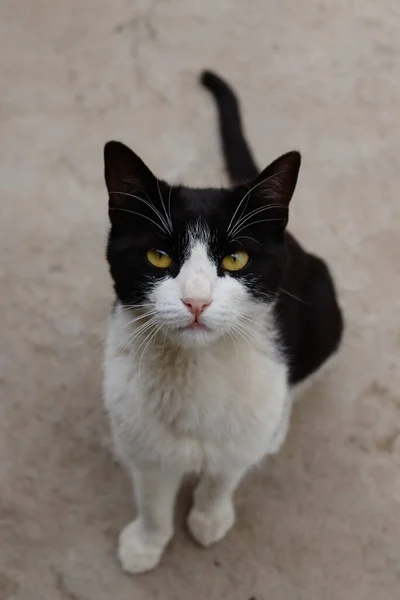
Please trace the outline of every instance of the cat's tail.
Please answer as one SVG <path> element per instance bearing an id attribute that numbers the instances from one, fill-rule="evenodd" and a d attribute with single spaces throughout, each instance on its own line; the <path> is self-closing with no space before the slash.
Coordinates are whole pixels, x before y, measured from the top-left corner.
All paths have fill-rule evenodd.
<path id="1" fill-rule="evenodd" d="M 259 174 L 259 170 L 255 162 L 248 144 L 245 138 L 243 130 L 238 98 L 230 86 L 218 76 L 212 72 L 207 70 L 202 72 L 200 79 L 202 85 L 212 93 L 217 104 L 219 117 L 219 124 L 222 143 L 222 147 L 228 174 L 233 183 L 239 183 L 256 178 Z"/>

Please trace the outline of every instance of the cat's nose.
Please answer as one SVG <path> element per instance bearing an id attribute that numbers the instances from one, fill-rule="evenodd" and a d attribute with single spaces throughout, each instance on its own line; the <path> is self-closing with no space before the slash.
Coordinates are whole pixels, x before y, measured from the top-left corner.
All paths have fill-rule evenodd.
<path id="1" fill-rule="evenodd" d="M 188 298 L 186 297 L 182 299 L 183 302 L 194 316 L 196 321 L 201 314 L 211 303 L 211 299 L 200 299 Z"/>

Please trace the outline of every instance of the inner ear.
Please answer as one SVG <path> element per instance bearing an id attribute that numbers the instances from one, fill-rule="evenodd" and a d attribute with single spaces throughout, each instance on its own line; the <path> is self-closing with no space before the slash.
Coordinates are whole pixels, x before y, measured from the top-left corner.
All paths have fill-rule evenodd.
<path id="1" fill-rule="evenodd" d="M 156 178 L 150 170 L 140 158 L 129 148 L 120 142 L 114 141 L 109 141 L 104 148 L 104 170 L 105 180 L 109 195 L 110 200 L 110 204 L 120 205 L 125 203 L 127 198 L 126 194 L 148 189 L 152 189 L 156 182 Z"/>
<path id="2" fill-rule="evenodd" d="M 264 202 L 274 202 L 287 205 L 288 207 L 296 186 L 301 162 L 301 156 L 299 152 L 295 151 L 291 151 L 278 158 L 262 171 L 253 183 L 252 195 Z"/>

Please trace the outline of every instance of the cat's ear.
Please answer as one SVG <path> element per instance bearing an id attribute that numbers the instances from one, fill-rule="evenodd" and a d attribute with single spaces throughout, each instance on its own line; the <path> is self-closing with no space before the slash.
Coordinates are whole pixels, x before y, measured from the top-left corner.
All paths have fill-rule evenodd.
<path id="1" fill-rule="evenodd" d="M 295 189 L 301 162 L 301 156 L 299 152 L 295 151 L 291 151 L 278 158 L 262 171 L 253 184 L 254 195 L 264 202 L 275 202 L 287 205 L 289 204 Z"/>
<path id="2" fill-rule="evenodd" d="M 127 198 L 126 194 L 133 193 L 137 191 L 149 189 L 156 182 L 156 178 L 142 160 L 130 149 L 122 143 L 115 141 L 109 141 L 104 148 L 104 174 L 110 200 L 110 204 L 115 204 L 120 205 L 125 203 Z"/>

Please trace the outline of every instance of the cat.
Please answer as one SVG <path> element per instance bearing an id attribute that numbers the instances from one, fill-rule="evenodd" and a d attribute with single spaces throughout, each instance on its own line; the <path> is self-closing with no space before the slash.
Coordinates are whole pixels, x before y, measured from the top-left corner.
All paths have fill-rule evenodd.
<path id="1" fill-rule="evenodd" d="M 138 516 L 120 533 L 118 552 L 122 567 L 129 573 L 141 573 L 155 568 L 173 535 L 174 502 L 183 477 L 190 472 L 200 476 L 186 525 L 195 541 L 204 546 L 220 541 L 235 522 L 233 494 L 244 474 L 266 456 L 277 452 L 285 439 L 290 421 L 292 387 L 319 368 L 338 347 L 344 325 L 331 275 L 324 261 L 306 252 L 286 230 L 289 203 L 295 190 L 301 159 L 296 150 L 283 155 L 259 172 L 243 134 L 238 101 L 231 87 L 218 76 L 206 70 L 200 80 L 216 100 L 227 171 L 234 186 L 228 189 L 196 189 L 159 180 L 133 151 L 115 140 L 105 144 L 105 177 L 109 198 L 110 227 L 107 256 L 117 299 L 111 315 L 104 364 L 104 394 L 117 456 L 128 470 L 133 482 Z"/>

